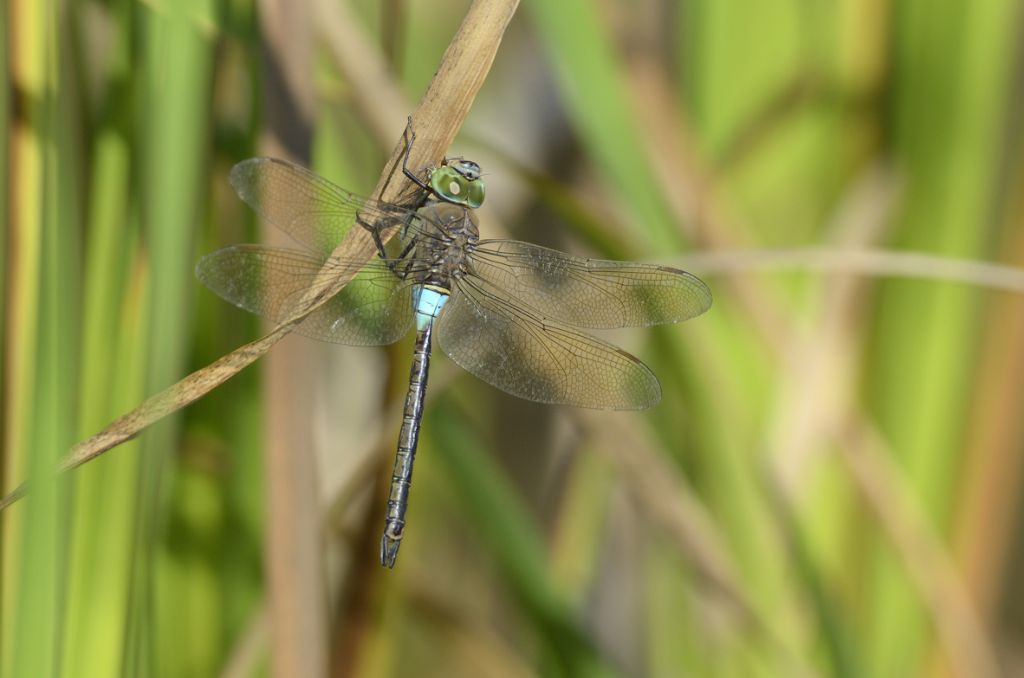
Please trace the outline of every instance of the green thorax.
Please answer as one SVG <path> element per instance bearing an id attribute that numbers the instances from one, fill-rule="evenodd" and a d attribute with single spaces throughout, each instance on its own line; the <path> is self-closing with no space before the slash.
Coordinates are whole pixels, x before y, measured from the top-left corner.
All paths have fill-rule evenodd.
<path id="1" fill-rule="evenodd" d="M 478 208 L 483 202 L 485 195 L 485 188 L 479 165 L 472 161 L 462 159 L 446 160 L 442 165 L 431 172 L 429 178 L 430 187 L 439 198 L 445 201 L 465 206 L 472 209 Z"/>

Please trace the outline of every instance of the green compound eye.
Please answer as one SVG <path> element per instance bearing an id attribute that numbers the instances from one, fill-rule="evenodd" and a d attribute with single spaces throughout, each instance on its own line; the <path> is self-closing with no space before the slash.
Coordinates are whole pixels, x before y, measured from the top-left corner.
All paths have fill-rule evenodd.
<path id="1" fill-rule="evenodd" d="M 430 186 L 437 196 L 446 201 L 466 206 L 472 209 L 478 208 L 482 204 L 485 194 L 484 182 L 480 178 L 480 170 L 478 165 L 470 161 L 459 161 L 451 165 L 444 165 L 433 171 L 430 177 Z"/>

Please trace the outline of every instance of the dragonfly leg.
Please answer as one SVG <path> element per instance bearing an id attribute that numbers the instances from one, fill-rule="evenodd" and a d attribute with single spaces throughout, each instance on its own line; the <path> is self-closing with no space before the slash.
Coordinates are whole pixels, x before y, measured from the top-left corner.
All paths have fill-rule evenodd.
<path id="1" fill-rule="evenodd" d="M 413 128 L 412 117 L 409 115 L 405 134 L 407 141 L 402 167 L 404 175 L 424 190 L 432 193 L 433 191 L 430 186 L 418 177 L 408 167 L 408 161 L 414 141 L 416 136 Z"/>
<path id="2" fill-rule="evenodd" d="M 398 274 L 396 262 L 388 257 L 383 240 L 381 239 L 379 227 L 362 219 L 361 215 L 357 215 L 356 222 L 370 233 L 372 237 L 380 259 L 385 263 L 392 272 Z M 399 256 L 399 259 L 404 257 L 407 252 L 403 251 L 403 254 Z"/>
<path id="3" fill-rule="evenodd" d="M 376 226 L 367 222 L 362 219 L 361 215 L 357 215 L 356 220 L 363 228 L 370 232 L 378 252 L 379 257 L 387 263 L 388 259 L 383 242 L 380 236 L 380 229 Z"/>
<path id="4" fill-rule="evenodd" d="M 386 251 L 384 243 L 380 236 L 380 229 L 373 225 L 363 220 L 360 216 L 356 216 L 356 222 L 370 233 L 372 237 L 380 259 L 395 275 L 403 279 L 406 277 L 399 269 L 399 263 L 407 257 L 414 249 L 417 239 L 414 237 L 407 243 L 397 257 L 393 258 L 389 257 Z"/>
<path id="5" fill-rule="evenodd" d="M 412 252 L 418 241 L 418 237 L 414 236 L 409 241 L 405 246 L 396 259 L 401 260 L 405 258 Z"/>

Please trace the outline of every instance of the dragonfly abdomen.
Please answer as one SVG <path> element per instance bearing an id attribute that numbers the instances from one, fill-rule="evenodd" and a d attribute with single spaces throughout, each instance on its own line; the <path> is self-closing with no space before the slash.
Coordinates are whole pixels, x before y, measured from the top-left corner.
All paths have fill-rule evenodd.
<path id="1" fill-rule="evenodd" d="M 409 383 L 390 490 L 384 533 L 381 542 L 381 564 L 393 568 L 403 533 L 414 462 L 427 387 L 433 325 L 449 297 L 449 290 L 435 285 L 419 285 L 414 289 L 413 300 L 417 326 L 417 332 Z"/>

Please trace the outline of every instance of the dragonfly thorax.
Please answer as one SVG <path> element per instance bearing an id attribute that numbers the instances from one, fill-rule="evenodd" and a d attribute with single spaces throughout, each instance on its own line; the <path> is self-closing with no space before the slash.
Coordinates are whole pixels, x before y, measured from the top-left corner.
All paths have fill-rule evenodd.
<path id="1" fill-rule="evenodd" d="M 479 230 L 475 213 L 463 206 L 446 202 L 436 202 L 419 209 L 419 216 L 422 221 L 422 231 L 418 234 L 414 259 L 429 264 L 429 271 L 423 281 L 432 284 L 447 287 L 451 279 L 461 277 L 467 269 L 469 256 L 479 239 Z"/>

